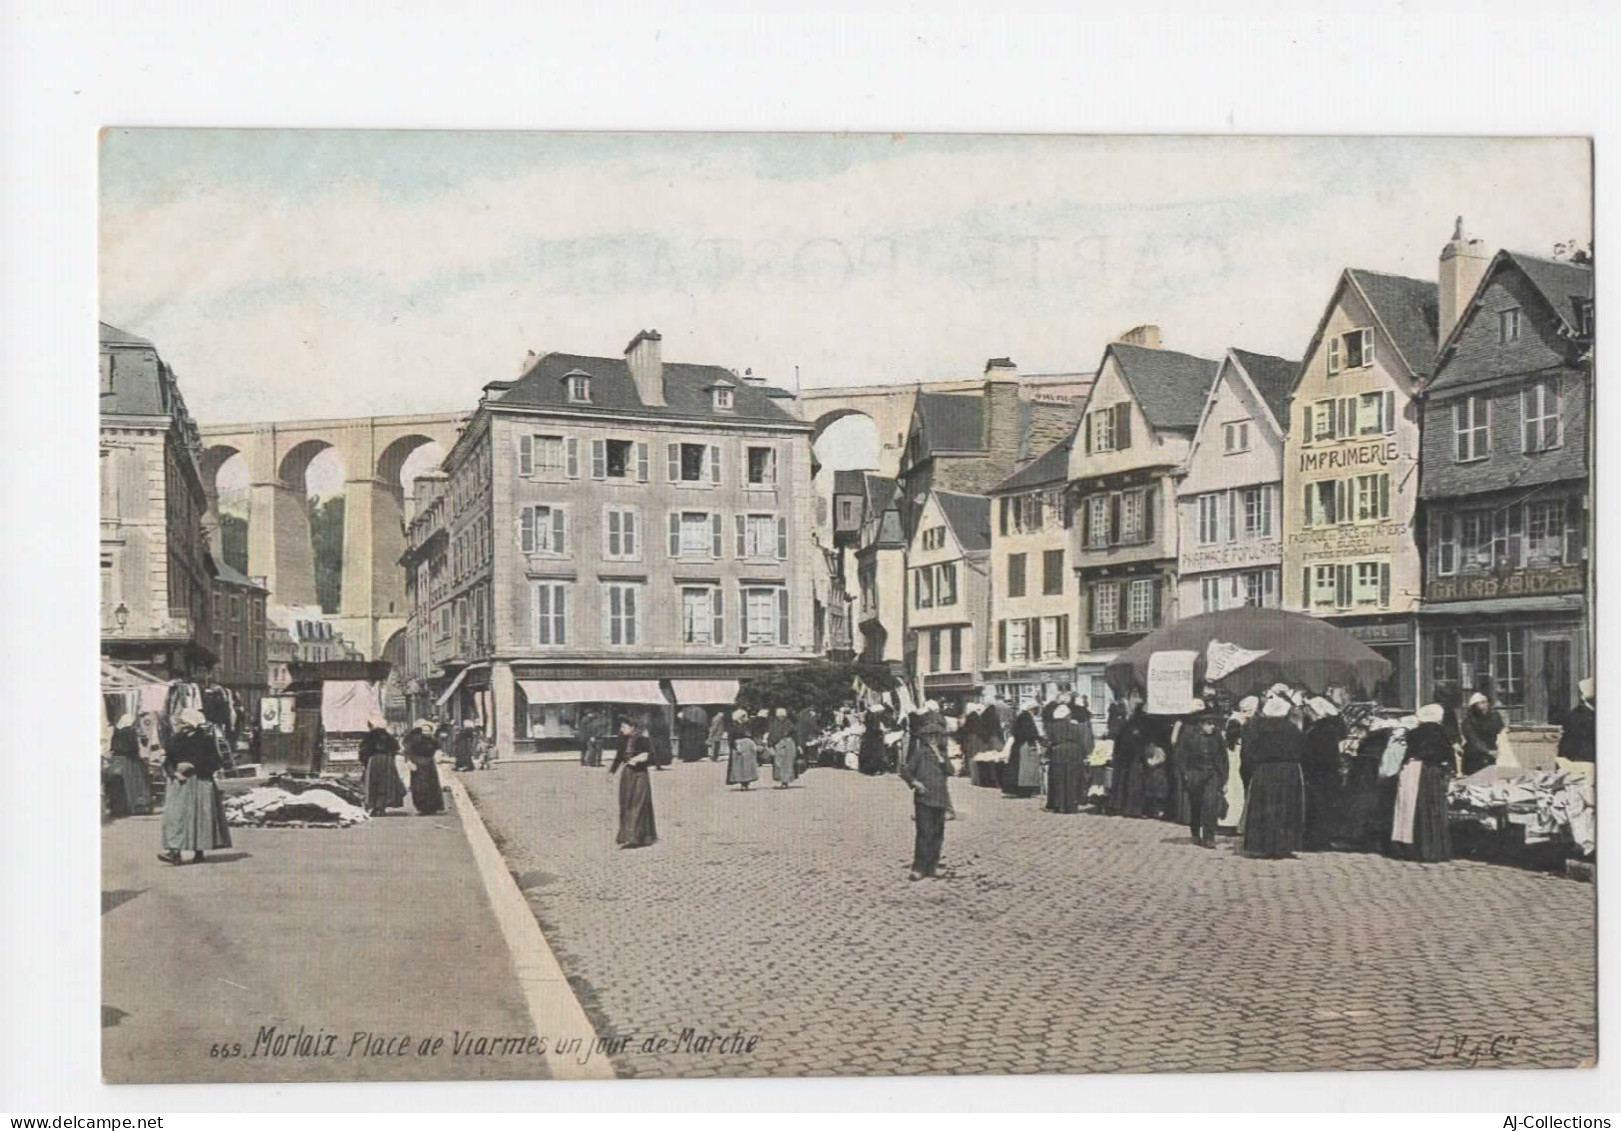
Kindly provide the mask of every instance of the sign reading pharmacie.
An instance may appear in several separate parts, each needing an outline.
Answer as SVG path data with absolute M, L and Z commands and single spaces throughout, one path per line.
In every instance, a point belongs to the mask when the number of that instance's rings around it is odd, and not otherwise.
M 1584 588 L 1583 570 L 1576 565 L 1552 568 L 1524 568 L 1498 571 L 1494 573 L 1469 576 L 1432 578 L 1426 587 L 1425 599 L 1439 601 L 1475 599 L 1578 592 Z
M 1188 549 L 1182 552 L 1179 563 L 1180 572 L 1187 573 L 1250 565 L 1275 564 L 1281 560 L 1283 546 L 1279 539 L 1262 540 Z

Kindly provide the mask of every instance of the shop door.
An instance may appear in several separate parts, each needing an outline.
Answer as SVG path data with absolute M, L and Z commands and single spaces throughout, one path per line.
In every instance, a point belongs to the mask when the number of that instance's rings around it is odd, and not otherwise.
M 1533 658 L 1534 670 L 1540 672 L 1540 678 L 1532 683 L 1534 695 L 1540 694 L 1542 701 L 1529 703 L 1529 720 L 1560 724 L 1573 702 L 1572 657 L 1572 643 L 1568 637 L 1537 640 L 1536 645 L 1541 654 Z
M 1405 649 L 1399 646 L 1371 646 L 1371 650 L 1389 661 L 1392 666 L 1390 675 L 1373 689 L 1373 700 L 1380 704 L 1389 707 L 1405 706 L 1409 705 L 1403 692 L 1405 669 Z

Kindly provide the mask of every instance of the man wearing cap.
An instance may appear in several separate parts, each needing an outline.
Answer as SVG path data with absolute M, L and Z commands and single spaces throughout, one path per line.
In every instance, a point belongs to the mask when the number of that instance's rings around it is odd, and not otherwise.
M 1558 756 L 1566 761 L 1595 762 L 1596 744 L 1595 684 L 1591 677 L 1579 681 L 1580 702 L 1567 714 L 1562 730 L 1558 748 Z
M 1205 708 L 1180 729 L 1176 745 L 1176 760 L 1182 781 L 1183 801 L 1193 839 L 1200 847 L 1215 848 L 1215 829 L 1225 810 L 1224 791 L 1229 769 L 1229 761 L 1224 736 L 1220 733 L 1218 713 Z
M 909 879 L 914 881 L 934 875 L 941 852 L 947 815 L 952 807 L 947 781 L 950 774 L 950 766 L 943 749 L 943 742 L 938 745 L 922 736 L 908 744 L 906 757 L 899 770 L 899 776 L 913 790 L 915 832 L 914 855 Z
M 1469 699 L 1460 727 L 1463 744 L 1462 773 L 1468 776 L 1496 763 L 1498 740 L 1505 726 L 1502 716 L 1493 709 L 1487 696 L 1477 691 Z

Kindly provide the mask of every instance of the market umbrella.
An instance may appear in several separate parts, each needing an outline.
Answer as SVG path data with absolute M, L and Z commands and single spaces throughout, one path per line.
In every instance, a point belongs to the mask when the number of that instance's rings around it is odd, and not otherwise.
M 1106 668 L 1106 682 L 1119 695 L 1134 687 L 1146 687 L 1149 657 L 1156 652 L 1182 650 L 1198 652 L 1194 670 L 1195 687 L 1207 681 L 1206 672 L 1209 646 L 1233 645 L 1247 653 L 1262 653 L 1211 681 L 1237 696 L 1256 693 L 1279 682 L 1302 685 L 1320 695 L 1333 685 L 1368 692 L 1393 672 L 1393 665 L 1362 642 L 1320 618 L 1274 609 L 1247 607 L 1192 616 L 1150 634 L 1113 659 Z

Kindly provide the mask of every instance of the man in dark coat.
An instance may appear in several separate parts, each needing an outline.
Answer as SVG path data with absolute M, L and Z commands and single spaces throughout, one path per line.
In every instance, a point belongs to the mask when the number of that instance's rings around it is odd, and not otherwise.
M 1477 691 L 1470 699 L 1461 721 L 1461 736 L 1464 745 L 1462 771 L 1465 777 L 1496 763 L 1498 739 L 1505 725 L 1501 715 L 1493 709 L 1487 696 Z
M 947 781 L 951 768 L 945 754 L 943 741 L 938 744 L 921 735 L 918 740 L 910 743 L 906 759 L 900 767 L 899 775 L 913 791 L 915 832 L 914 855 L 909 879 L 915 881 L 935 874 L 942 848 L 947 814 L 952 808 Z
M 1215 847 L 1215 830 L 1225 810 L 1225 787 L 1229 766 L 1228 752 L 1217 713 L 1208 711 L 1183 724 L 1178 736 L 1176 754 L 1190 830 L 1196 843 L 1207 848 Z
M 1578 704 L 1568 713 L 1563 726 L 1558 747 L 1558 756 L 1567 761 L 1595 762 L 1596 742 L 1595 685 L 1592 678 L 1580 680 L 1579 687 L 1581 698 Z

